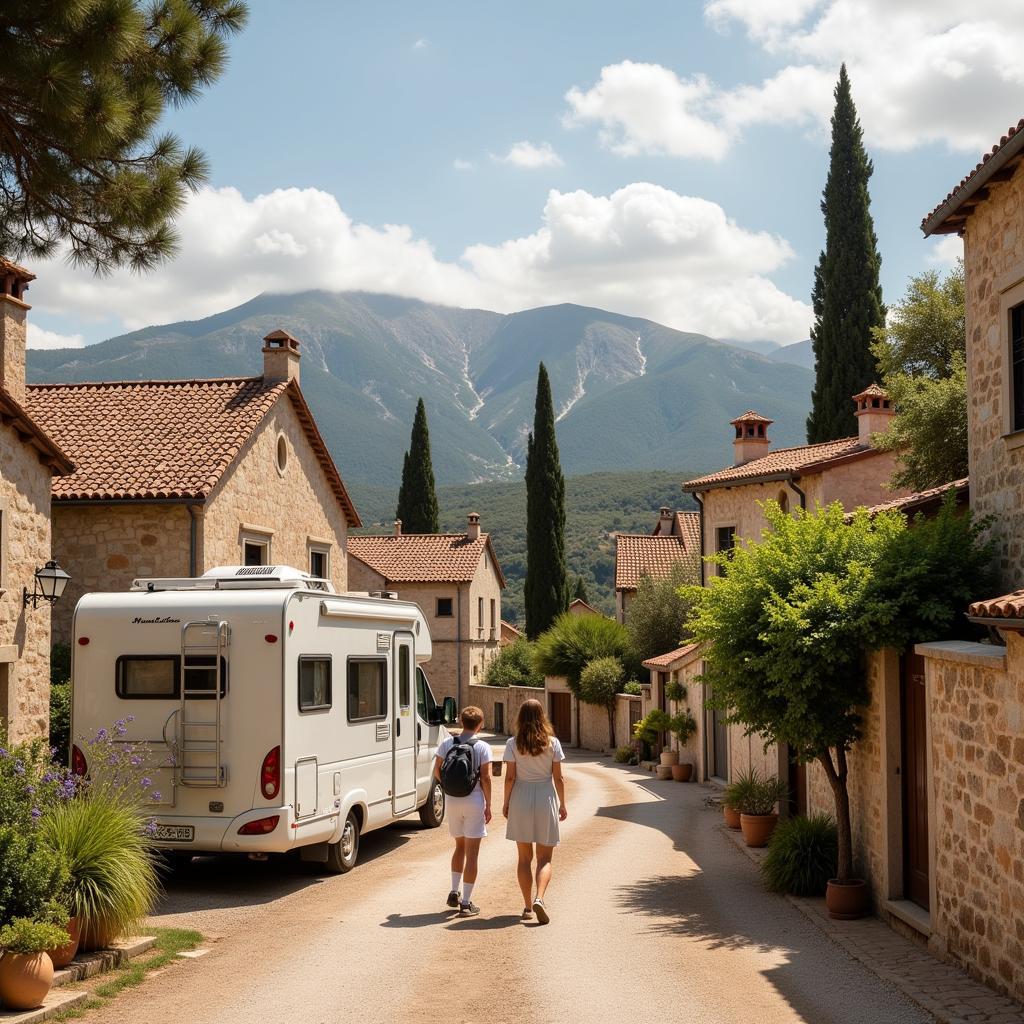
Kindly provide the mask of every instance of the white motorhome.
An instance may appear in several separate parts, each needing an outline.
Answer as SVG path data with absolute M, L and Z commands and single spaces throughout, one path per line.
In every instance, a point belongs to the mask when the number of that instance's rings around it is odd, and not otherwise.
M 447 711 L 436 704 L 420 664 L 431 657 L 431 637 L 419 606 L 385 596 L 334 593 L 330 583 L 290 567 L 233 567 L 217 568 L 196 579 L 138 579 L 127 593 L 92 593 L 81 598 L 75 613 L 73 655 L 72 766 L 80 775 L 90 771 L 88 738 L 131 715 L 125 740 L 145 749 L 156 802 L 152 807 L 158 847 L 181 853 L 230 852 L 262 855 L 300 850 L 303 857 L 343 873 L 355 865 L 361 835 L 418 811 L 424 826 L 437 827 L 444 817 L 444 793 L 432 777 L 432 758 Z

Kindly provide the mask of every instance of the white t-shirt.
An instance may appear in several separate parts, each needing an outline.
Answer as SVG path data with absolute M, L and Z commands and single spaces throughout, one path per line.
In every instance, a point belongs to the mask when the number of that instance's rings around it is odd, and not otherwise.
M 480 771 L 482 766 L 492 762 L 493 758 L 490 744 L 478 737 L 472 744 L 474 763 L 475 768 Z M 455 738 L 449 735 L 440 742 L 435 753 L 436 757 L 442 760 L 455 744 Z M 471 799 L 478 799 L 482 805 L 484 799 L 479 779 L 472 793 L 467 797 L 457 797 L 447 796 L 446 800 Z M 468 742 L 475 734 L 462 733 L 458 738 L 460 742 Z
M 515 737 L 511 737 L 507 742 L 503 758 L 507 762 L 514 762 L 516 766 L 516 779 L 526 782 L 546 781 L 552 777 L 552 763 L 564 761 L 565 757 L 558 737 L 551 737 L 549 748 L 538 756 L 522 753 L 517 749 Z

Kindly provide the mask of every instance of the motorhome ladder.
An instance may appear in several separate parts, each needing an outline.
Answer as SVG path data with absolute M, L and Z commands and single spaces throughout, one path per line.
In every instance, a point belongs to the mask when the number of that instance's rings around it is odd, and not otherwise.
M 222 702 L 226 692 L 226 673 L 230 640 L 230 627 L 227 621 L 188 621 L 182 626 L 181 649 L 180 708 L 178 717 L 177 776 L 180 785 L 195 787 L 223 787 L 226 783 L 226 769 L 222 762 L 222 731 L 223 721 Z

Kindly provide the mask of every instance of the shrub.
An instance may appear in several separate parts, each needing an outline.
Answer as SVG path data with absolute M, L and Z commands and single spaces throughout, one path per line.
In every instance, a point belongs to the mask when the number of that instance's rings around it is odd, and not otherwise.
M 622 692 L 629 695 L 636 696 L 640 696 L 642 693 L 642 687 L 640 682 L 635 678 L 627 681 L 623 686 Z
M 579 697 L 583 702 L 604 708 L 607 714 L 609 727 L 609 746 L 615 747 L 615 717 L 617 698 L 623 684 L 625 672 L 622 663 L 617 657 L 610 656 L 596 659 L 588 663 L 581 673 L 579 689 Z
M 51 686 L 59 685 L 69 682 L 71 677 L 71 649 L 69 645 L 61 643 L 57 643 L 52 646 L 50 666 Z
M 533 644 L 524 637 L 500 649 L 497 655 L 488 663 L 483 680 L 485 685 L 502 687 L 517 686 L 528 686 L 540 688 L 544 687 L 544 677 L 533 666 Z
M 616 657 L 628 667 L 635 658 L 625 627 L 614 620 L 600 616 L 563 613 L 548 630 L 539 637 L 534 647 L 534 662 L 536 670 L 545 675 L 565 677 L 570 691 L 579 697 L 580 676 L 587 664 L 599 658 Z
M 691 611 L 693 597 L 680 591 L 687 584 L 698 584 L 700 580 L 700 560 L 694 557 L 673 563 L 669 577 L 655 580 L 645 575 L 639 580 L 635 597 L 630 604 L 625 624 L 633 646 L 642 660 L 655 657 L 679 647 L 683 641 L 686 621 Z
M 763 816 L 773 814 L 777 803 L 788 799 L 789 793 L 787 785 L 781 780 L 774 776 L 761 777 L 757 776 L 741 800 L 739 807 L 742 814 L 753 816 Z
M 818 814 L 808 817 L 796 817 L 780 823 L 770 839 L 767 856 L 761 866 L 768 887 L 773 891 L 789 893 L 798 896 L 821 896 L 825 891 L 827 882 L 835 876 L 837 865 L 837 831 L 833 820 L 829 815 Z
M 71 684 L 67 681 L 51 684 L 49 714 L 50 718 L 49 723 L 50 742 L 53 749 L 54 761 L 64 765 L 69 764 L 71 720 Z
M 19 917 L 38 918 L 53 896 L 63 892 L 68 876 L 66 866 L 59 853 L 41 843 L 37 828 L 22 828 L 4 825 L 0 827 L 0 924 Z
M 634 735 L 636 739 L 648 744 L 654 744 L 658 738 L 658 734 L 668 730 L 671 718 L 665 711 L 655 708 L 634 725 Z
M 635 752 L 632 746 L 628 745 L 622 745 L 615 750 L 614 757 L 614 762 L 622 764 L 627 764 L 631 762 L 635 756 Z
M 665 694 L 667 699 L 677 702 L 685 699 L 687 695 L 687 691 L 685 686 L 677 680 L 672 680 L 665 686 Z
M 749 771 L 737 773 L 731 783 L 724 788 L 722 799 L 724 804 L 736 811 L 740 809 L 758 781 L 758 776 L 755 768 Z
M 0 928 L 0 948 L 14 954 L 32 954 L 46 951 L 69 943 L 69 935 L 64 929 L 48 922 L 41 922 L 19 917 Z
M 670 719 L 668 728 L 677 738 L 680 747 L 684 746 L 687 742 L 697 731 L 698 726 L 696 720 L 689 709 L 685 709 Z
M 115 934 L 123 934 L 139 924 L 155 902 L 159 889 L 154 861 L 147 847 L 145 822 L 136 808 L 109 790 L 99 789 L 51 810 L 39 823 L 41 842 L 64 858 L 69 874 L 67 902 L 71 915 L 80 917 L 84 924 Z

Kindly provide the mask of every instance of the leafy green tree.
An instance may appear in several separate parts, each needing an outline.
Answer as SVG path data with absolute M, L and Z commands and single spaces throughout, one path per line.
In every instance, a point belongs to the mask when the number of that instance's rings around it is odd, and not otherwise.
M 557 618 L 551 627 L 537 639 L 534 649 L 534 666 L 540 674 L 565 677 L 570 690 L 578 697 L 582 671 L 590 661 L 606 657 L 616 657 L 628 667 L 636 660 L 626 628 L 613 619 L 595 615 L 574 615 L 564 611 Z
M 847 882 L 852 877 L 852 844 L 847 753 L 862 733 L 861 708 L 869 702 L 865 653 L 888 646 L 904 649 L 910 642 L 954 629 L 969 598 L 984 588 L 992 549 L 980 539 L 987 525 L 958 514 L 951 495 L 934 520 L 916 520 L 910 529 L 904 515 L 894 511 L 871 518 L 861 509 L 847 524 L 841 504 L 788 516 L 772 501 L 764 507 L 771 532 L 733 550 L 728 573 L 712 577 L 707 588 L 691 587 L 695 608 L 689 624 L 695 638 L 708 643 L 704 679 L 713 689 L 715 705 L 767 743 L 786 743 L 801 761 L 819 761 L 833 791 L 838 833 L 838 880 Z
M 604 708 L 608 716 L 609 732 L 609 747 L 615 749 L 615 724 L 617 697 L 622 690 L 625 682 L 625 670 L 621 660 L 614 656 L 606 656 L 589 661 L 581 672 L 579 686 L 579 697 L 583 702 Z
M 639 580 L 636 595 L 628 607 L 625 624 L 632 644 L 641 661 L 664 654 L 679 647 L 683 641 L 692 604 L 686 586 L 699 583 L 699 565 L 695 560 L 674 562 L 668 578 L 658 579 L 645 575 Z
M 500 649 L 497 655 L 489 662 L 484 675 L 484 684 L 497 687 L 526 686 L 542 688 L 544 684 L 544 676 L 537 671 L 534 665 L 534 657 L 533 644 L 527 639 L 523 637 Z
M 898 453 L 899 466 L 892 479 L 893 486 L 922 490 L 967 476 L 968 468 L 968 434 L 966 368 L 965 289 L 963 265 L 961 261 L 945 278 L 932 270 L 911 278 L 904 300 L 892 309 L 887 324 L 875 329 L 872 350 L 881 375 L 897 413 L 889 430 L 875 439 L 877 447 Z
M 527 568 L 524 591 L 526 630 L 529 637 L 534 639 L 547 630 L 568 605 L 565 547 L 565 481 L 561 470 L 555 430 L 555 418 L 550 382 L 545 365 L 539 365 L 533 430 L 528 439 L 526 475 L 527 501 Z
M 185 147 L 173 134 L 157 134 L 157 125 L 167 105 L 178 106 L 194 98 L 221 75 L 227 63 L 226 37 L 240 30 L 247 19 L 247 5 L 237 0 L 6 0 L 0 7 L 0 252 L 12 257 L 52 255 L 59 245 L 66 243 L 71 260 L 100 272 L 121 266 L 145 270 L 176 252 L 176 238 L 170 224 L 191 191 L 207 178 L 207 162 L 199 150 Z
M 439 513 L 431 455 L 429 432 L 424 402 L 421 397 L 417 404 L 411 435 L 410 446 L 404 457 L 402 478 L 395 518 L 401 520 L 403 532 L 414 534 L 439 533 Z
M 872 382 L 876 370 L 870 349 L 872 330 L 884 323 L 885 315 L 879 278 L 881 260 L 871 214 L 868 184 L 873 168 L 863 144 L 863 134 L 851 93 L 850 82 L 844 63 L 835 90 L 830 167 L 821 205 L 826 227 L 826 243 L 816 266 L 813 291 L 814 325 L 811 332 L 816 368 L 816 379 L 807 426 L 808 442 L 813 443 L 857 435 L 852 397 Z

